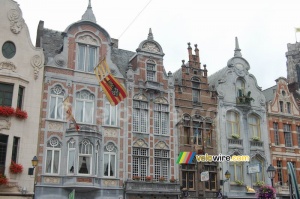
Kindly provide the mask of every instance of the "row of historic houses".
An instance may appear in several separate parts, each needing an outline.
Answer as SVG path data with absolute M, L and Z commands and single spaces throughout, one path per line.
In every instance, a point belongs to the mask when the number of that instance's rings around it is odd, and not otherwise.
M 155 40 L 151 28 L 146 39 L 139 44 L 136 51 L 118 49 L 118 40 L 111 38 L 108 32 L 97 23 L 90 2 L 80 21 L 73 22 L 63 31 L 57 31 L 45 28 L 42 20 L 38 25 L 37 30 L 36 47 L 32 45 L 27 27 L 18 3 L 12 0 L 0 0 L 1 6 L 0 19 L 2 53 L 0 59 L 0 198 L 36 198 L 43 199 L 68 197 L 71 192 L 75 190 L 75 198 L 159 199 L 168 198 L 214 198 L 219 195 L 235 198 L 256 198 L 255 194 L 249 188 L 256 190 L 263 184 L 272 184 L 266 169 L 272 164 L 276 170 L 273 186 L 277 189 L 277 197 L 283 198 L 288 195 L 288 181 L 287 163 L 292 162 L 297 176 L 300 171 L 299 158 L 300 132 L 299 91 L 298 87 L 300 66 L 300 56 L 298 43 L 288 45 L 287 60 L 288 78 L 279 77 L 273 87 L 262 91 L 254 75 L 250 74 L 250 65 L 242 55 L 236 37 L 234 54 L 225 67 L 213 74 L 208 74 L 209 67 L 201 64 L 198 46 L 188 43 L 187 50 L 188 59 L 183 61 L 174 73 L 165 71 L 163 60 L 164 54 L 162 46 Z M 116 106 L 110 104 L 94 73 L 94 68 L 105 56 L 112 75 L 126 88 L 127 97 Z M 250 157 L 248 162 L 227 161 L 213 162 L 198 162 L 194 159 L 185 158 L 185 164 L 177 160 L 180 154 L 192 154 L 225 155 Z M 67 97 L 72 107 L 73 116 L 80 128 L 76 129 L 74 123 L 66 118 L 63 102 Z

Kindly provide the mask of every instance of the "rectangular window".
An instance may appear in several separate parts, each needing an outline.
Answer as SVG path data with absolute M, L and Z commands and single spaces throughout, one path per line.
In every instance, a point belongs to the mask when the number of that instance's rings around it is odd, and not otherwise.
M 61 95 L 51 95 L 50 99 L 49 116 L 52 119 L 62 120 L 63 118 L 63 96 Z
M 280 107 L 280 112 L 284 112 L 283 102 L 281 101 L 279 101 Z
M 93 101 L 83 100 L 76 99 L 76 118 L 77 122 L 86 123 L 93 123 L 93 115 L 94 105 Z
M 206 123 L 206 145 L 208 146 L 212 146 L 212 124 L 210 123 Z
M 275 145 L 279 145 L 280 144 L 279 139 L 279 134 L 278 123 L 273 123 L 274 135 L 274 137 Z
M 203 123 L 201 122 L 202 123 L 196 122 L 195 121 L 193 125 L 194 136 L 192 137 L 194 137 L 193 141 L 194 139 L 194 144 L 199 145 L 203 145 L 203 139 L 202 141 L 203 131 Z
M 169 120 L 168 115 L 168 105 L 160 104 L 154 104 L 154 133 L 156 134 L 167 135 L 168 133 L 168 126 L 169 128 L 168 122 Z
M 229 172 L 231 173 L 230 180 L 233 182 L 239 180 L 243 181 L 243 164 L 239 163 L 234 163 L 230 165 L 230 170 Z
M 147 176 L 148 172 L 148 149 L 142 148 L 135 148 L 134 146 L 133 151 L 132 167 L 133 169 L 132 176 L 140 176 L 142 181 L 145 181 L 145 177 Z
M 117 111 L 118 106 L 111 106 L 109 102 L 107 100 L 105 103 L 105 125 L 113 126 L 117 126 L 117 115 L 118 109 Z
M 291 106 L 290 102 L 287 102 L 287 111 L 290 115 L 291 113 Z
M 147 102 L 139 101 L 133 101 L 133 131 L 136 132 L 140 132 L 145 133 L 147 132 L 148 114 L 148 104 Z
M 190 144 L 191 143 L 190 138 L 191 140 L 190 131 L 190 127 L 184 127 L 183 142 L 185 144 Z
M 112 153 L 104 153 L 104 176 L 107 177 L 115 177 L 116 165 L 116 155 Z
M 81 71 L 89 72 L 93 72 L 96 65 L 97 49 L 97 47 L 89 45 L 79 44 L 78 44 L 77 63 L 77 69 Z
M 155 150 L 155 155 L 154 153 L 155 159 L 154 157 L 155 168 L 155 172 L 154 170 L 155 175 L 154 176 L 154 180 L 159 181 L 159 180 L 160 177 L 164 177 L 165 180 L 168 180 L 169 172 L 169 151 L 163 150 Z
M 283 180 L 282 167 L 282 161 L 278 160 L 277 161 L 277 173 L 276 171 L 277 175 L 279 184 L 282 185 L 283 184 Z
M 209 180 L 207 181 L 205 181 L 205 189 L 208 190 L 216 190 L 217 184 L 217 167 L 213 165 L 214 166 L 210 165 L 205 165 L 204 168 L 205 166 L 205 171 L 209 171 Z
M 289 124 L 284 124 L 284 130 L 285 146 L 288 147 L 292 147 L 292 138 L 291 129 L 291 125 Z
M 9 136 L 5 135 L 0 134 L 0 174 L 4 175 L 5 169 L 6 157 L 7 149 L 8 137 Z
M 151 64 L 148 63 L 147 66 L 147 81 L 155 81 L 155 65 Z
M 182 180 L 181 185 L 182 183 L 182 188 L 184 188 L 188 190 L 195 190 L 195 175 L 196 171 L 195 169 L 195 165 L 191 164 L 182 164 Z
M 200 91 L 195 89 L 192 89 L 192 91 L 193 103 L 197 103 L 200 102 L 199 98 L 200 94 Z
M 46 156 L 46 173 L 51 174 L 58 174 L 59 168 L 60 154 L 60 150 L 56 149 L 47 149 Z
M 10 84 L 0 83 L 0 106 L 12 106 L 13 89 L 14 85 L 12 84 Z
M 17 162 L 19 149 L 19 142 L 20 138 L 18 137 L 14 137 L 13 140 L 12 155 L 12 161 Z
M 68 167 L 67 165 L 68 170 L 68 174 L 72 174 L 74 173 L 75 165 L 75 141 L 73 138 L 68 144 Z
M 22 109 L 23 101 L 24 89 L 25 88 L 20 86 L 18 91 L 18 95 L 17 108 Z

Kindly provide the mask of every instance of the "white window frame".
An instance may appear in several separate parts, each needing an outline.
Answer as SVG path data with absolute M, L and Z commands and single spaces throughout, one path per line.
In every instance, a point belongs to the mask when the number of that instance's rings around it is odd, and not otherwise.
M 116 166 L 117 162 L 116 153 L 112 152 L 104 152 L 103 167 L 103 176 L 106 178 L 115 178 L 116 176 L 116 168 L 117 168 Z M 114 157 L 115 164 L 113 169 L 111 166 L 111 161 L 113 155 Z M 105 164 L 105 156 L 108 156 L 108 165 L 106 165 Z M 105 174 L 106 166 L 108 167 L 108 173 L 106 176 Z M 113 174 L 112 176 L 108 175 L 110 174 L 111 167 L 113 170 Z
M 228 111 L 226 115 L 226 124 L 227 126 L 226 131 L 227 131 L 229 136 L 232 136 L 230 135 L 234 134 L 240 135 L 240 127 L 239 114 L 233 111 Z M 233 130 L 236 129 L 236 131 Z M 230 129 L 230 133 L 229 131 Z M 237 128 L 234 128 L 235 127 Z
M 68 151 L 67 166 L 67 174 L 71 175 L 69 174 L 72 174 L 72 176 L 75 172 L 77 167 L 76 166 L 76 161 L 75 163 L 76 157 L 76 143 L 74 139 L 71 139 L 68 143 Z M 74 157 L 73 173 L 69 171 L 71 170 L 69 168 L 70 164 L 69 166 L 70 159 L 69 161 L 70 157 L 70 151 L 74 152 L 74 155 L 73 159 Z
M 293 147 L 293 140 L 292 136 L 291 125 L 289 124 L 284 124 L 284 132 L 285 146 L 288 147 Z
M 154 61 L 152 62 L 153 61 L 148 61 L 146 64 L 146 77 L 147 81 L 156 81 L 156 65 Z M 150 68 L 151 67 L 153 68 Z
M 94 67 L 95 67 L 97 63 L 98 53 L 98 47 L 94 45 L 87 44 L 81 43 L 77 43 L 77 51 L 76 55 L 77 65 L 77 70 L 80 71 L 91 73 L 95 72 L 94 71 Z M 93 59 L 94 66 L 90 66 L 90 49 L 91 49 L 93 48 L 95 49 L 94 56 L 94 61 Z M 83 66 L 84 67 L 80 67 L 80 51 L 81 47 L 82 47 L 84 51 L 83 54 L 83 59 L 85 60 L 82 60 Z
M 132 131 L 135 132 L 147 133 L 148 129 L 148 102 L 136 100 L 133 100 L 133 111 L 132 118 L 133 116 L 132 127 Z
M 116 106 L 112 106 L 107 99 L 108 98 L 105 98 L 105 102 L 104 119 L 104 125 L 109 126 L 118 126 L 119 111 L 119 107 L 118 105 Z M 113 110 L 115 113 L 115 118 L 112 117 Z M 108 124 L 106 120 L 108 116 L 108 122 Z M 106 107 L 109 107 L 109 110 L 107 110 L 108 108 Z M 115 124 L 113 124 L 113 122 L 114 120 Z M 108 115 L 107 114 L 108 112 Z
M 165 104 L 154 103 L 154 114 L 153 118 L 154 122 L 154 134 L 164 135 L 168 135 L 169 133 L 169 106 Z M 164 120 L 162 117 L 163 115 L 165 118 Z M 165 122 L 165 125 L 162 123 Z
M 78 165 L 77 169 L 78 175 L 85 175 L 85 176 L 89 175 L 89 176 L 93 174 L 92 170 L 93 160 L 93 146 L 91 142 L 87 139 L 82 140 L 79 144 L 78 155 L 78 162 L 77 166 Z M 79 166 L 80 161 L 80 157 L 86 157 L 90 158 L 90 164 L 89 168 L 90 167 L 88 171 L 90 172 L 86 174 L 84 173 L 79 173 L 81 166 L 80 164 Z M 80 146 L 83 146 L 81 145 L 85 145 L 84 150 L 82 147 L 80 151 Z M 88 145 L 92 146 L 91 147 L 89 150 Z M 90 149 L 90 153 L 88 153 L 89 151 Z M 82 153 L 83 152 L 85 153 Z
M 58 175 L 60 172 L 61 153 L 61 144 L 58 139 L 59 138 L 53 137 L 47 143 L 46 151 L 45 164 L 45 174 Z M 58 164 L 57 173 L 55 173 L 53 172 L 54 166 L 54 153 L 58 151 L 59 153 Z M 47 163 L 48 151 L 50 151 L 52 152 L 51 157 L 51 165 L 50 172 L 47 172 Z
M 158 149 L 154 149 L 154 180 L 159 181 L 159 178 L 162 177 L 164 177 L 166 181 L 167 180 L 169 179 L 170 165 L 170 151 L 166 150 Z M 164 165 L 165 164 L 167 165 Z
M 230 176 L 231 181 L 234 181 L 232 182 L 239 180 L 239 181 L 243 181 L 244 180 L 243 169 L 243 163 L 241 162 L 234 162 L 230 164 L 229 167 L 233 167 L 233 172 L 231 172 L 231 178 Z M 240 170 L 240 176 L 242 177 L 238 178 L 237 175 L 237 168 L 241 169 Z
M 49 102 L 50 100 L 49 106 L 49 110 L 48 117 L 49 119 L 58 120 L 63 120 L 64 116 L 63 105 L 64 91 L 60 85 L 56 85 L 55 87 L 51 88 L 50 95 L 50 97 Z M 52 111 L 51 106 L 52 100 L 55 100 L 54 110 L 53 109 Z M 58 112 L 60 112 L 61 116 L 61 118 L 58 118 Z M 53 113 L 53 111 L 55 111 L 54 113 L 54 117 L 51 117 L 51 113 Z M 59 100 L 60 102 L 60 103 L 58 102 Z
M 260 120 L 259 117 L 255 116 L 256 115 L 251 114 L 248 119 L 248 122 L 250 134 L 251 135 L 254 137 L 256 136 L 260 138 L 261 138 Z
M 99 162 L 100 148 L 100 143 L 101 142 L 97 141 L 95 153 L 95 175 L 98 176 L 99 172 L 99 168 L 100 170 L 99 166 Z
M 145 181 L 145 178 L 148 174 L 149 170 L 148 165 L 149 167 L 149 152 L 147 148 L 133 147 L 132 150 L 132 177 L 135 176 L 140 176 L 142 181 Z M 135 162 L 137 162 L 137 165 L 135 165 Z M 138 153 L 135 153 L 136 152 Z
M 82 123 L 93 124 L 94 122 L 94 102 L 95 98 L 93 94 L 90 92 L 86 90 L 82 90 L 82 91 L 76 93 L 76 94 L 75 115 L 76 120 L 78 123 Z M 79 102 L 83 102 L 82 114 L 82 121 L 81 119 L 81 115 L 78 116 L 77 112 Z M 91 113 L 86 110 L 86 103 L 91 103 Z M 86 118 L 88 114 L 91 114 L 91 119 L 92 121 L 90 123 L 86 121 Z M 85 95 L 84 97 L 81 95 Z

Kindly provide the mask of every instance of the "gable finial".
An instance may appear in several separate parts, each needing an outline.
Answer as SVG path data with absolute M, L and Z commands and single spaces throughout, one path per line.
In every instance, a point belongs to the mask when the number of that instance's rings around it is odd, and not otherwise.
M 154 38 L 153 39 L 152 29 L 150 27 L 148 35 L 148 40 L 153 40 Z
M 242 55 L 240 51 L 242 50 L 239 48 L 238 38 L 236 36 L 235 38 L 235 44 L 234 57 L 242 57 Z
M 88 8 L 91 8 L 91 0 L 89 0 Z

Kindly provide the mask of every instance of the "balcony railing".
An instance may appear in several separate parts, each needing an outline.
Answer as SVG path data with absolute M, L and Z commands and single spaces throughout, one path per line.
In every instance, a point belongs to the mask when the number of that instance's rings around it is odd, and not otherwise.
M 159 82 L 150 81 L 146 81 L 145 84 L 146 89 L 151 90 L 161 91 L 160 90 L 161 86 Z
M 240 139 L 228 139 L 228 144 L 231 145 L 237 145 L 242 146 L 243 144 L 242 145 L 242 140 Z
M 263 142 L 261 141 L 250 141 L 250 147 L 261 148 L 263 147 Z
M 125 191 L 128 193 L 143 193 L 147 192 L 149 194 L 167 194 L 178 195 L 181 193 L 180 190 L 180 185 L 179 183 L 161 182 L 154 182 L 134 181 L 127 181 L 125 187 Z

